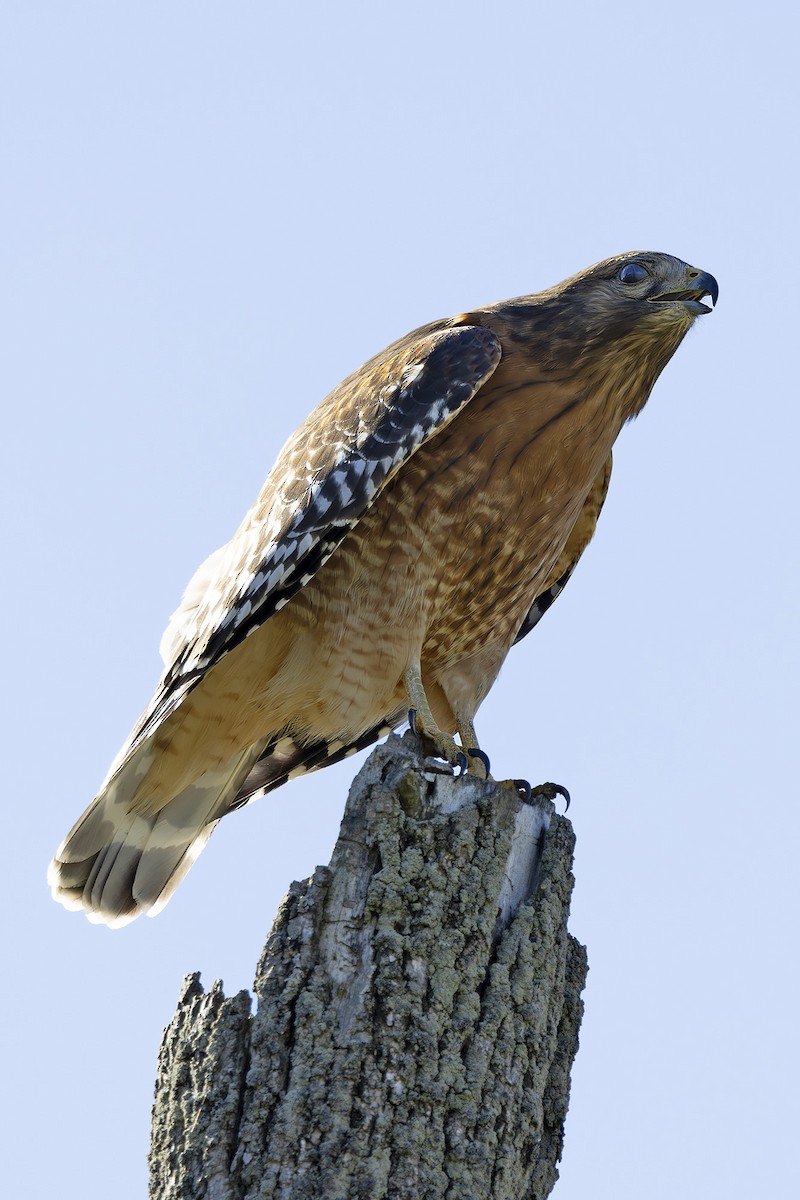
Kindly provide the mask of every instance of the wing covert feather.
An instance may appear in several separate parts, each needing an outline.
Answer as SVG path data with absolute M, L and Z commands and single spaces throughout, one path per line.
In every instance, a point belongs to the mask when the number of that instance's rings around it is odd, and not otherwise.
M 284 446 L 257 500 L 230 543 L 213 554 L 214 569 L 201 601 L 194 591 L 172 619 L 165 641 L 172 660 L 152 701 L 133 734 L 125 758 L 177 707 L 202 675 L 285 604 L 318 571 L 408 458 L 451 420 L 494 372 L 502 353 L 499 339 L 490 330 L 476 325 L 444 325 L 405 339 L 370 361 L 327 396 Z M 175 633 L 189 625 L 192 633 L 181 646 L 176 645 Z

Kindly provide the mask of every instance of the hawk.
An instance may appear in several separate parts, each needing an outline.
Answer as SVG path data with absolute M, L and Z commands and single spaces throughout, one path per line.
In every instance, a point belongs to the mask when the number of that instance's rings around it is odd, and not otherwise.
M 659 374 L 697 318 L 719 294 L 714 277 L 664 253 L 644 252 L 612 257 L 543 292 L 473 310 L 417 329 L 372 358 L 321 402 L 285 445 L 252 509 L 228 544 L 213 554 L 195 574 L 160 644 L 166 668 L 155 693 L 95 799 L 59 847 L 48 874 L 54 895 L 65 907 L 84 909 L 90 920 L 117 926 L 163 907 L 202 849 L 220 817 L 290 780 L 360 750 L 403 722 L 411 709 L 417 728 L 438 757 L 486 772 L 473 721 L 510 648 L 528 633 L 565 586 L 594 531 L 609 483 L 612 446 L 623 425 L 641 411 Z

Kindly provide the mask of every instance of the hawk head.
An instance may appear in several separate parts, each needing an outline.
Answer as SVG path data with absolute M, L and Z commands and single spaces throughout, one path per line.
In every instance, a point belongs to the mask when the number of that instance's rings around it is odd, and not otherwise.
M 647 251 L 620 255 L 598 263 L 533 299 L 539 301 L 538 318 L 550 330 L 550 370 L 585 373 L 588 387 L 601 378 L 609 388 L 624 396 L 625 419 L 636 416 L 647 399 L 654 382 L 698 316 L 707 314 L 718 297 L 718 283 L 712 275 L 667 254 Z
M 708 296 L 714 306 L 718 297 L 718 284 L 713 276 L 670 255 L 650 251 L 617 256 L 597 264 L 560 285 L 561 294 L 584 306 L 587 316 L 593 312 L 600 318 L 631 327 L 644 322 L 648 328 L 654 329 L 677 325 L 689 327 L 696 316 L 709 313 L 712 309 L 702 301 Z

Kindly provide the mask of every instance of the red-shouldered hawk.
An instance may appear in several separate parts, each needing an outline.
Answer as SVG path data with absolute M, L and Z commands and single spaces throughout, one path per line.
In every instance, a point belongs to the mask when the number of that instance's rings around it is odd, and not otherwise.
M 222 816 L 295 776 L 341 759 L 399 725 L 413 708 L 418 730 L 450 764 L 478 746 L 473 720 L 511 646 L 525 636 L 565 585 L 591 536 L 608 486 L 612 446 L 623 424 L 642 410 L 656 379 L 696 318 L 718 294 L 716 279 L 669 255 L 647 252 L 610 258 L 547 291 L 476 310 L 417 329 L 373 358 L 323 400 L 285 446 L 253 507 L 229 544 L 212 555 L 196 573 L 161 642 L 166 672 L 98 795 L 61 845 L 49 872 L 54 896 L 69 908 L 84 908 L 90 919 L 117 926 L 164 906 Z

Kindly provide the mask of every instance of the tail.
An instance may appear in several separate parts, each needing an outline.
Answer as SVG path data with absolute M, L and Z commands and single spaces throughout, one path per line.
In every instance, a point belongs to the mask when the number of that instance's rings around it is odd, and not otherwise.
M 119 928 L 144 913 L 152 917 L 161 911 L 198 857 L 220 818 L 296 777 L 338 761 L 370 745 L 398 724 L 400 717 L 380 723 L 351 741 L 297 740 L 287 734 L 261 739 L 217 770 L 206 772 L 157 811 L 137 811 L 136 794 L 154 763 L 156 752 L 151 740 L 141 745 L 110 778 L 59 848 L 47 874 L 54 898 L 69 909 L 84 910 L 89 920 Z
M 69 909 L 84 909 L 89 920 L 115 927 L 125 925 L 143 913 L 153 916 L 160 912 L 200 854 L 221 816 L 227 811 L 266 743 L 260 741 L 216 770 L 205 773 L 156 812 L 137 813 L 133 800 L 150 766 L 154 751 L 151 743 L 145 743 L 112 778 L 65 838 L 47 872 L 53 897 Z

